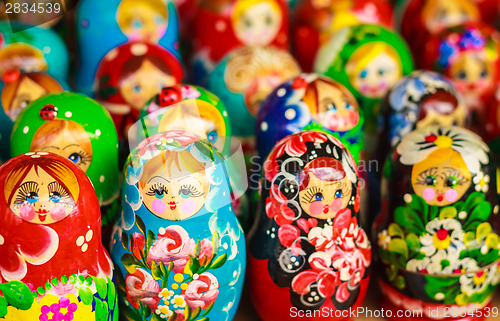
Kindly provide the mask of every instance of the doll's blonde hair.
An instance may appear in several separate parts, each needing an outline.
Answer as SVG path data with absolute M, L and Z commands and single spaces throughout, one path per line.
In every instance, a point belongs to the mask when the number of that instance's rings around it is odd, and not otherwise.
M 452 3 L 455 5 L 460 7 L 475 20 L 479 20 L 480 14 L 477 8 L 474 3 L 470 0 L 452 0 L 454 1 L 446 0 L 427 0 L 424 4 L 422 11 L 422 18 L 424 21 L 428 20 L 435 9 L 438 6 L 443 2 Z
M 396 50 L 391 46 L 385 42 L 375 41 L 363 45 L 356 49 L 350 58 L 347 64 L 346 69 L 352 76 L 352 77 L 365 68 L 368 64 L 371 61 L 380 54 L 385 53 L 393 59 L 397 64 L 400 72 L 402 69 L 400 58 Z
M 168 17 L 168 10 L 165 1 L 161 0 L 140 0 L 142 1 L 134 0 L 122 0 L 118 7 L 116 16 L 118 25 L 122 30 L 127 27 L 130 23 L 133 16 L 134 8 L 138 6 L 147 7 L 155 12 L 159 13 L 166 21 Z
M 423 160 L 413 165 L 411 177 L 411 181 L 414 182 L 416 181 L 420 173 L 426 170 L 435 166 L 440 163 L 450 159 L 452 166 L 458 169 L 463 173 L 465 178 L 469 180 L 471 179 L 471 173 L 464 160 L 460 153 L 456 151 L 449 147 L 444 148 L 438 148 L 432 152 Z
M 255 5 L 263 3 L 268 3 L 271 7 L 273 11 L 280 13 L 281 9 L 278 3 L 274 0 L 237 0 L 236 4 L 234 6 L 233 11 L 231 17 L 232 25 L 234 26 L 237 22 L 249 8 Z

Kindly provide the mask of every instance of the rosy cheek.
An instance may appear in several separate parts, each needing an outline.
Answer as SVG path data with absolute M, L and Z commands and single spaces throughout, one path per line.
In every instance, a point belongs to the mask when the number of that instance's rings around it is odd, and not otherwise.
M 66 216 L 66 212 L 63 206 L 61 205 L 56 205 L 51 209 L 50 214 L 53 220 L 58 221 L 62 219 Z
M 450 189 L 445 192 L 445 199 L 450 202 L 453 202 L 457 200 L 458 196 L 458 194 L 456 190 L 454 189 Z
M 31 221 L 35 218 L 36 214 L 34 209 L 32 205 L 28 204 L 26 204 L 22 206 L 20 210 L 20 215 L 23 220 L 27 221 Z
M 330 209 L 333 213 L 337 213 L 341 208 L 342 210 L 342 199 L 340 198 L 336 198 L 330 205 Z
M 321 215 L 323 212 L 323 204 L 319 201 L 315 201 L 309 205 L 309 213 L 312 215 Z
M 349 113 L 349 120 L 352 125 L 356 125 L 359 121 L 359 114 L 357 112 L 353 111 Z
M 187 214 L 190 214 L 194 212 L 196 207 L 195 202 L 192 200 L 187 200 L 182 203 L 181 208 L 182 211 Z
M 435 197 L 435 192 L 432 188 L 428 187 L 423 190 L 422 197 L 427 201 L 433 200 Z
M 165 212 L 165 205 L 163 201 L 157 199 L 152 202 L 152 206 L 151 206 L 154 213 L 160 214 L 164 212 Z

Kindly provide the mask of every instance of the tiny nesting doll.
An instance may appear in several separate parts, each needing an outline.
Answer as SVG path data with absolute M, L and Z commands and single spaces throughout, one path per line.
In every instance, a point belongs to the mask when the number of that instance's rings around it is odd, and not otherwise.
M 485 117 L 487 107 L 493 98 L 500 79 L 500 34 L 490 26 L 478 23 L 474 24 L 467 24 L 447 29 L 438 35 L 431 37 L 426 46 L 424 68 L 435 70 L 449 77 L 455 86 L 462 94 L 465 99 L 467 107 L 471 115 L 471 127 L 482 135 L 481 129 L 484 129 Z
M 402 137 L 415 129 L 430 125 L 460 126 L 464 128 L 467 124 L 467 109 L 463 98 L 450 81 L 450 80 L 434 72 L 418 70 L 400 80 L 388 93 L 382 103 L 382 111 L 384 115 L 383 143 L 381 144 L 379 149 L 380 155 L 377 159 L 384 161 L 387 154 L 392 146 L 396 145 Z
M 2 108 L 0 108 L 0 161 L 9 159 L 10 153 L 10 137 L 14 123 L 21 111 L 33 101 L 46 94 L 63 91 L 63 88 L 59 82 L 46 73 L 40 72 L 22 72 L 17 69 L 5 72 L 2 77 L 2 81 L 0 84 L 0 100 Z
M 358 223 L 358 212 L 360 205 L 360 193 L 358 185 L 358 171 L 350 153 L 339 140 L 328 134 L 315 131 L 304 131 L 286 137 L 277 144 L 265 162 L 261 178 L 258 213 L 258 225 L 250 237 L 249 262 L 250 293 L 257 311 L 263 320 L 295 320 L 292 310 L 310 314 L 304 320 L 317 320 L 310 315 L 317 316 L 319 311 L 331 311 L 328 320 L 343 319 L 333 312 L 339 310 L 354 309 L 362 303 L 367 289 L 371 259 L 371 246 L 366 234 Z
M 29 152 L 49 152 L 61 155 L 73 162 L 86 173 L 92 183 L 101 206 L 102 225 L 110 229 L 117 218 L 118 212 L 117 204 L 119 193 L 118 141 L 115 128 L 108 112 L 97 102 L 81 94 L 63 92 L 46 95 L 30 104 L 19 116 L 15 123 L 11 139 L 12 155 L 18 155 Z M 106 238 L 111 231 L 107 231 Z
M 94 84 L 96 72 L 104 57 L 115 48 L 127 42 L 145 42 L 152 46 L 156 46 L 170 53 L 175 57 L 179 58 L 178 21 L 175 6 L 170 0 L 109 0 L 105 1 L 95 0 L 81 0 L 78 7 L 76 28 L 79 54 L 79 64 L 75 76 L 75 84 L 78 91 L 92 96 L 96 88 Z
M 20 155 L 5 163 L 0 169 L 0 241 L 0 318 L 7 320 L 73 320 L 118 321 L 117 297 L 113 281 L 113 265 L 101 241 L 99 204 L 91 183 L 84 173 L 77 166 L 67 159 L 57 155 L 43 152 Z
M 112 257 L 117 267 L 117 282 L 122 305 L 120 311 L 125 318 L 131 320 L 158 320 L 162 319 L 177 320 L 233 320 L 241 294 L 246 263 L 245 237 L 233 212 L 229 195 L 230 190 L 226 167 L 221 154 L 207 141 L 185 131 L 171 131 L 153 135 L 142 142 L 129 156 L 124 171 L 124 208 L 121 219 L 116 226 L 113 242 Z
M 401 34 L 412 50 L 416 64 L 420 69 L 422 62 L 424 48 L 429 36 L 438 34 L 445 29 L 451 27 L 470 22 L 476 22 L 481 20 L 481 14 L 474 0 L 456 0 L 452 1 L 444 0 L 406 0 L 400 1 L 396 4 L 396 16 L 399 18 L 398 23 Z
M 383 205 L 382 210 L 374 225 L 374 236 L 377 240 L 377 252 L 380 263 L 379 283 L 383 294 L 383 309 L 419 311 L 421 318 L 425 320 L 449 319 L 462 320 L 483 320 L 486 315 L 492 294 L 500 280 L 500 240 L 497 230 L 498 226 L 495 170 L 487 145 L 475 134 L 463 128 L 437 125 L 419 128 L 405 136 L 391 153 L 385 167 L 383 186 Z
M 413 70 L 413 64 L 411 55 L 403 39 L 394 32 L 377 25 L 359 25 L 339 30 L 328 42 L 321 46 L 315 61 L 315 70 L 342 83 L 357 99 L 366 121 L 365 128 L 367 143 L 367 155 L 369 159 L 377 146 L 376 139 L 378 135 L 380 116 L 380 100 L 384 97 L 388 90 L 394 86 L 399 79 Z
M 208 81 L 208 88 L 218 96 L 227 106 L 233 134 L 242 141 L 243 149 L 248 158 L 256 154 L 255 147 L 255 139 L 256 117 L 262 103 L 267 96 L 279 85 L 300 73 L 300 69 L 296 61 L 288 52 L 270 47 L 257 47 L 241 47 L 231 52 L 214 70 L 211 74 Z
M 130 126 L 135 123 L 142 108 L 152 97 L 159 93 L 162 88 L 180 83 L 183 77 L 183 70 L 179 60 L 163 48 L 146 42 L 129 42 L 110 51 L 102 60 L 96 75 L 96 84 L 97 88 L 96 99 L 110 112 L 116 127 L 120 141 L 126 140 Z
M 319 46 L 328 40 L 335 32 L 344 27 L 356 25 L 363 23 L 379 24 L 389 28 L 393 27 L 393 9 L 390 1 L 386 0 L 329 0 L 325 1 L 305 0 L 299 2 L 295 11 L 295 17 L 293 27 L 293 42 L 294 46 L 293 50 L 294 54 L 304 71 L 311 72 L 313 68 L 314 59 L 317 53 Z
M 224 0 L 220 1 L 208 0 L 201 0 L 194 21 L 194 34 L 192 66 L 193 79 L 199 84 L 206 85 L 208 75 L 219 62 L 232 50 L 243 45 L 256 46 L 271 46 L 288 51 L 289 46 L 288 29 L 288 7 L 284 0 Z

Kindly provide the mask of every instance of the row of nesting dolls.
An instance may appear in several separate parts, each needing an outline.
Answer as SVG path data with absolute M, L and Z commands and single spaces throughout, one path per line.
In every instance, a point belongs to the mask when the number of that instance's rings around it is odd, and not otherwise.
M 405 42 L 397 33 L 386 28 L 391 22 L 381 23 L 381 19 L 391 17 L 389 4 L 384 1 L 355 1 L 337 5 L 303 1 L 295 17 L 308 17 L 307 23 L 294 29 L 297 47 L 293 52 L 298 62 L 287 52 L 289 36 L 285 3 L 275 0 L 261 1 L 239 0 L 202 2 L 196 11 L 193 57 L 189 63 L 192 67 L 192 83 L 202 84 L 221 98 L 228 108 L 233 134 L 245 138 L 246 149 L 252 151 L 256 115 L 264 98 L 280 83 L 298 74 L 301 66 L 304 71 L 314 70 L 337 80 L 347 87 L 358 101 L 366 119 L 366 131 L 375 137 L 379 124 L 380 100 L 399 79 L 413 70 L 412 56 Z M 136 121 L 142 107 L 162 87 L 177 84 L 185 77 L 180 58 L 176 12 L 172 3 L 159 0 L 129 1 L 87 1 L 80 2 L 77 12 L 78 65 L 73 83 L 78 91 L 94 97 L 110 111 L 117 126 L 119 138 L 124 142 L 130 125 Z M 464 97 L 471 115 L 471 128 L 487 139 L 495 137 L 499 131 L 497 121 L 497 95 L 500 34 L 480 20 L 480 11 L 471 0 L 454 1 L 411 1 L 403 6 L 404 16 L 416 17 L 419 23 L 408 18 L 402 19 L 401 33 L 409 42 L 417 67 L 436 70 L 450 77 Z M 32 28 L 12 33 L 6 23 L 1 29 L 3 38 L 0 50 L 0 71 L 3 75 L 2 104 L 6 113 L 15 116 L 15 111 L 40 94 L 66 88 L 68 56 L 63 43 L 51 30 Z M 306 25 L 315 22 L 328 21 L 325 35 Z M 2 137 L 5 143 L 9 128 L 6 123 Z M 305 60 L 299 51 L 310 49 Z M 368 143 L 370 157 L 376 146 Z M 46 72 L 45 76 L 25 73 Z M 424 40 L 426 45 L 414 44 Z M 24 71 L 20 75 L 11 70 Z

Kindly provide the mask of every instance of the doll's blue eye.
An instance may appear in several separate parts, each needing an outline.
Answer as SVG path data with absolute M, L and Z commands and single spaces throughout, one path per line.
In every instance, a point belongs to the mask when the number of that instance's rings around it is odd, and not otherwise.
M 339 198 L 342 197 L 343 193 L 341 189 L 337 189 L 339 190 L 336 190 L 335 194 L 335 198 Z
M 323 194 L 321 193 L 317 193 L 314 195 L 315 201 L 319 201 L 323 200 Z
M 384 75 L 385 74 L 385 70 L 381 69 L 378 71 L 379 75 Z
M 132 22 L 132 26 L 135 28 L 141 28 L 142 26 L 143 25 L 141 20 L 135 20 Z
M 139 93 L 141 90 L 141 86 L 139 85 L 135 85 L 133 88 L 134 92 Z
M 481 78 L 486 78 L 487 74 L 487 71 L 485 70 L 483 70 L 480 75 Z
M 50 195 L 50 200 L 55 203 L 58 203 L 60 201 L 61 197 L 61 195 L 57 192 L 52 192 Z
M 73 153 L 68 157 L 73 163 L 78 164 L 81 160 L 81 155 L 77 153 Z
M 212 143 L 213 143 L 217 140 L 218 136 L 217 132 L 214 130 L 212 131 L 210 131 L 207 135 L 207 139 Z
M 189 189 L 188 189 L 185 188 L 181 189 L 179 193 L 182 198 L 186 198 L 185 199 L 190 197 L 192 193 L 191 192 Z
M 329 110 L 335 112 L 337 112 L 337 106 L 336 108 L 335 104 L 331 103 L 330 104 L 329 103 L 327 107 L 328 109 Z
M 156 24 L 160 24 L 164 21 L 163 20 L 162 16 L 158 15 L 157 15 L 155 19 Z
M 155 190 L 155 194 L 156 198 L 160 199 L 164 197 L 165 193 L 165 191 L 161 188 Z
M 362 70 L 360 74 L 360 78 L 364 78 L 363 79 L 367 77 L 367 71 L 366 70 Z
M 29 192 L 27 196 L 26 197 L 27 202 L 30 203 L 34 203 L 38 201 L 38 197 L 39 198 L 37 193 L 35 192 Z
M 466 79 L 466 73 L 463 71 L 462 71 L 458 74 L 458 78 L 461 79 Z
M 345 109 L 348 110 L 352 110 L 353 108 L 351 104 L 347 103 L 345 105 Z

